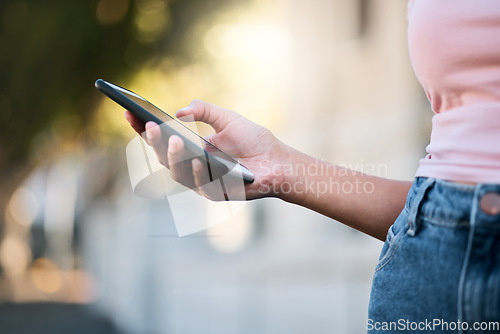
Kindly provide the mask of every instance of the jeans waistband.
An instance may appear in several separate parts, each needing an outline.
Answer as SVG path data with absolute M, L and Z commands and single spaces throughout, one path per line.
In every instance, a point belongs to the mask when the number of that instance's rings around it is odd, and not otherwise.
M 414 234 L 418 227 L 420 221 L 424 221 L 435 224 L 453 227 L 454 226 L 482 225 L 500 229 L 500 214 L 492 214 L 481 209 L 482 205 L 481 201 L 486 194 L 492 194 L 500 200 L 500 184 L 480 184 L 472 185 L 456 183 L 443 180 L 424 177 L 417 177 L 409 191 L 405 207 L 410 214 L 410 235 Z

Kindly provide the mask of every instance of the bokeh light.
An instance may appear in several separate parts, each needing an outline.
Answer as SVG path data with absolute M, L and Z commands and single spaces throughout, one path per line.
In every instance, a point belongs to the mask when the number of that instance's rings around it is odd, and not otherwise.
M 220 58 L 233 58 L 249 60 L 272 60 L 281 59 L 289 55 L 291 39 L 287 31 L 278 25 L 272 24 L 249 24 L 238 23 L 234 24 L 220 24 L 216 25 L 208 31 L 205 40 L 205 46 L 211 55 Z
M 128 11 L 130 5 L 129 0 L 99 0 L 96 10 L 96 15 L 99 22 L 103 24 L 114 24 L 120 22 L 124 18 Z
M 169 23 L 170 17 L 166 2 L 161 0 L 141 0 L 136 2 L 138 10 L 135 17 L 135 23 L 138 41 L 149 43 L 156 41 L 158 37 L 165 34 Z
M 30 270 L 30 276 L 31 280 L 35 287 L 41 291 L 41 292 L 49 294 L 54 293 L 61 289 L 63 282 L 63 275 L 56 263 L 47 258 L 39 258 L 31 265 Z
M 39 206 L 36 196 L 28 188 L 24 187 L 20 187 L 12 195 L 8 205 L 8 210 L 12 217 L 16 222 L 25 226 L 30 226 L 33 222 L 38 214 Z
M 22 276 L 25 272 L 30 262 L 32 257 L 30 248 L 26 241 L 22 238 L 18 236 L 13 235 L 9 235 L 4 237 L 1 243 L 0 248 L 0 263 L 2 267 L 9 276 L 13 276 L 15 277 Z

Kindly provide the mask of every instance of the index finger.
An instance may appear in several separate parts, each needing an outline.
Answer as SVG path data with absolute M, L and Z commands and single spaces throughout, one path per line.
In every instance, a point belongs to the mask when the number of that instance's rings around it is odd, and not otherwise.
M 133 129 L 140 135 L 145 131 L 145 124 L 130 112 L 131 111 L 126 110 L 124 113 L 124 115 L 126 119 L 130 124 Z

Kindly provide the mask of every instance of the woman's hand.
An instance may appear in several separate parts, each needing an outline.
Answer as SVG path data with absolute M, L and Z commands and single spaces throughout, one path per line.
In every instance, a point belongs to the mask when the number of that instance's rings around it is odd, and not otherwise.
M 268 130 L 230 110 L 218 107 L 202 101 L 194 100 L 189 106 L 179 110 L 176 115 L 180 119 L 188 116 L 190 120 L 201 121 L 211 125 L 215 133 L 205 139 L 227 153 L 235 157 L 253 173 L 255 178 L 253 183 L 238 187 L 235 194 L 231 189 L 224 189 L 223 197 L 217 182 L 207 183 L 208 173 L 199 159 L 186 160 L 183 140 L 176 136 L 170 136 L 168 144 L 162 142 L 160 126 L 152 122 L 144 124 L 127 111 L 125 116 L 135 130 L 144 137 L 155 150 L 161 163 L 170 168 L 172 176 L 175 180 L 194 190 L 200 194 L 214 200 L 235 199 L 251 199 L 272 196 L 303 206 L 337 220 L 363 232 L 383 240 L 389 227 L 394 221 L 404 206 L 406 195 L 412 183 L 380 178 L 321 161 L 291 148 L 282 143 Z
M 193 100 L 190 105 L 177 111 L 176 117 L 182 120 L 199 121 L 209 124 L 216 132 L 205 139 L 223 151 L 236 158 L 254 174 L 254 183 L 246 184 L 238 190 L 226 189 L 229 199 L 252 199 L 271 196 L 279 196 L 285 181 L 283 165 L 290 162 L 290 149 L 280 141 L 267 129 L 252 122 L 233 111 L 216 106 L 200 100 Z M 183 140 L 177 136 L 170 136 L 167 144 L 162 140 L 161 127 L 152 121 L 145 124 L 126 110 L 125 117 L 134 129 L 154 148 L 160 163 L 169 168 L 173 179 L 182 184 L 213 200 L 224 200 L 215 194 L 221 192 L 213 189 L 215 183 L 210 184 L 207 170 L 199 159 L 186 160 Z M 244 194 L 236 193 L 230 191 L 244 191 Z M 184 161 L 188 163 L 177 163 Z

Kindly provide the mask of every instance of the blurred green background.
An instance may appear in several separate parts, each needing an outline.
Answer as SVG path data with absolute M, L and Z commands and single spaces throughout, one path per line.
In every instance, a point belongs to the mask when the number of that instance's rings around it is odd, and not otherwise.
M 2 74 L 0 84 L 1 133 L 0 160 L 2 168 L 15 173 L 19 166 L 25 164 L 27 157 L 38 155 L 37 150 L 48 149 L 41 144 L 34 142 L 37 136 L 62 137 L 66 140 L 92 139 L 93 135 L 84 131 L 91 128 L 99 97 L 91 84 L 98 78 L 102 77 L 112 81 L 127 82 L 137 74 L 145 63 L 168 57 L 178 64 L 188 64 L 201 55 L 189 51 L 187 39 L 193 24 L 202 17 L 206 20 L 213 19 L 214 13 L 232 2 L 226 0 L 188 1 L 116 0 L 101 1 L 4 1 L 0 2 L 1 22 L 1 46 L 0 57 Z
M 139 199 L 132 195 L 125 158 L 125 146 L 135 135 L 123 118 L 123 111 L 93 88 L 98 77 L 136 91 L 171 114 L 197 97 L 231 109 L 271 129 L 281 140 L 319 158 L 385 177 L 411 180 L 428 139 L 431 113 L 411 70 L 406 47 L 406 6 L 405 2 L 365 0 L 119 0 L 60 1 L 3 0 L 0 4 L 0 333 L 74 332 L 118 333 L 357 333 L 364 331 L 371 276 L 382 244 L 318 214 L 272 199 L 249 202 L 238 216 L 209 230 L 186 238 L 177 238 L 169 201 Z M 205 204 L 186 203 L 176 208 L 195 220 L 200 215 L 216 220 L 219 214 Z M 201 125 L 202 135 L 211 131 Z

